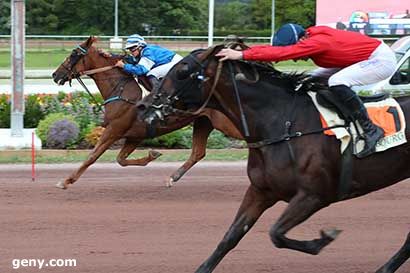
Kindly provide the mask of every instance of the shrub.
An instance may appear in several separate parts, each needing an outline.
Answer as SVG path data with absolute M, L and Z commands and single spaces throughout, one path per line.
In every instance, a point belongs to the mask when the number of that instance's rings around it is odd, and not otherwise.
M 144 140 L 143 145 L 146 146 L 162 147 L 171 148 L 191 148 L 192 144 L 192 129 L 191 125 L 186 127 L 178 130 L 156 138 L 152 139 Z
M 218 149 L 227 148 L 231 146 L 231 142 L 230 139 L 225 136 L 222 132 L 215 130 L 214 129 L 208 138 L 207 147 L 208 148 L 214 149 Z
M 193 131 L 191 126 L 187 126 L 187 127 L 153 139 L 144 140 L 143 145 L 146 146 L 160 147 L 173 148 L 192 148 L 192 135 Z M 233 142 L 228 138 L 224 136 L 224 134 L 219 131 L 214 130 L 209 136 L 207 144 L 207 148 L 216 149 L 227 148 L 231 146 Z
M 41 106 L 38 99 L 39 98 L 37 95 L 31 94 L 26 97 L 25 104 L 24 124 L 25 128 L 36 128 L 40 120 L 44 118 L 45 115 Z
M 97 143 L 105 129 L 104 127 L 98 126 L 96 128 L 95 124 L 93 128 L 90 128 L 89 132 L 85 135 L 85 141 L 89 144 L 94 147 Z
M 10 111 L 11 109 L 10 96 L 5 94 L 1 94 L 0 97 L 0 128 L 10 128 Z
M 75 92 L 65 98 L 70 100 L 64 101 L 63 102 L 64 107 L 63 111 L 67 114 L 73 116 L 78 124 L 80 129 L 80 139 L 84 139 L 87 133 L 91 132 L 88 127 L 90 126 L 95 127 L 95 124 L 100 124 L 102 120 L 102 112 L 98 110 L 95 104 L 96 103 L 89 101 L 92 100 L 89 95 L 82 92 Z M 95 96 L 98 102 L 99 99 Z
M 64 108 L 61 102 L 59 101 L 57 96 L 53 95 L 47 95 L 42 97 L 42 102 L 43 104 L 42 109 L 45 116 L 55 113 L 63 113 Z
M 39 123 L 36 130 L 36 133 L 43 143 L 44 144 L 48 143 L 47 142 L 47 138 L 50 127 L 57 121 L 63 120 L 65 119 L 70 121 L 75 122 L 73 117 L 62 113 L 54 113 L 48 115 L 42 120 Z
M 77 140 L 79 135 L 79 130 L 78 125 L 74 122 L 67 119 L 62 119 L 64 120 L 59 120 L 54 122 L 50 127 L 47 136 L 47 141 L 46 143 L 48 148 L 63 149 L 67 148 L 74 144 Z

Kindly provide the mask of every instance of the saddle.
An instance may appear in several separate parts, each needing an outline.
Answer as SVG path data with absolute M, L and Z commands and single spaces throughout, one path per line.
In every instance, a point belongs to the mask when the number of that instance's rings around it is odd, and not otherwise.
M 337 113 L 340 118 L 346 121 L 353 121 L 351 117 L 349 115 L 350 111 L 342 104 L 335 98 L 331 91 L 325 89 L 321 89 L 316 91 L 317 95 L 317 101 L 320 105 L 333 111 Z M 363 103 L 374 102 L 382 101 L 383 100 L 389 97 L 389 96 L 390 95 L 381 93 L 382 94 L 377 94 L 370 96 L 359 96 Z

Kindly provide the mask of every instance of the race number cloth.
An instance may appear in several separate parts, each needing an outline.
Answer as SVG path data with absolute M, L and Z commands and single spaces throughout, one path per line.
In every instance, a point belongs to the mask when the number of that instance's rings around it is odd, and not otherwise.
M 380 152 L 407 142 L 405 134 L 406 125 L 404 115 L 400 106 L 394 98 L 388 98 L 382 101 L 365 103 L 369 116 L 373 123 L 383 128 L 385 132 L 385 137 L 378 141 L 376 148 L 376 152 Z M 344 124 L 344 121 L 333 111 L 318 104 L 315 92 L 308 92 L 321 115 L 321 120 L 323 128 L 329 127 L 331 126 Z M 344 128 L 337 128 L 329 130 L 323 132 L 327 135 L 335 135 L 341 142 L 341 153 L 345 150 L 351 138 L 349 132 Z M 364 148 L 364 140 L 361 140 L 356 143 L 355 150 L 357 154 Z M 350 125 L 350 130 L 355 141 L 358 135 L 355 127 L 352 122 Z M 362 133 L 362 129 L 356 121 L 360 133 Z

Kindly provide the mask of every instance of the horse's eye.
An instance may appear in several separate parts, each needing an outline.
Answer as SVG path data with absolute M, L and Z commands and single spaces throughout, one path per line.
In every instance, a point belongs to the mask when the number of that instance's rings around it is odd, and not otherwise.
M 190 76 L 190 69 L 188 64 L 183 64 L 181 68 L 177 70 L 176 75 L 177 79 L 179 80 L 183 80 Z

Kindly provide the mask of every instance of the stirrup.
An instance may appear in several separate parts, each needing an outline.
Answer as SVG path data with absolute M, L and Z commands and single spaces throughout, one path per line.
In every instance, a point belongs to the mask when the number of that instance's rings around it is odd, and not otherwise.
M 354 154 L 359 158 L 363 158 L 368 156 L 372 154 L 376 151 L 376 146 L 378 141 L 384 137 L 384 131 L 383 129 L 376 125 L 373 125 L 376 127 L 376 131 L 375 134 L 377 134 L 374 138 L 372 146 L 369 146 L 366 136 L 368 135 L 364 134 L 365 136 L 365 144 L 363 149 L 361 152 Z

